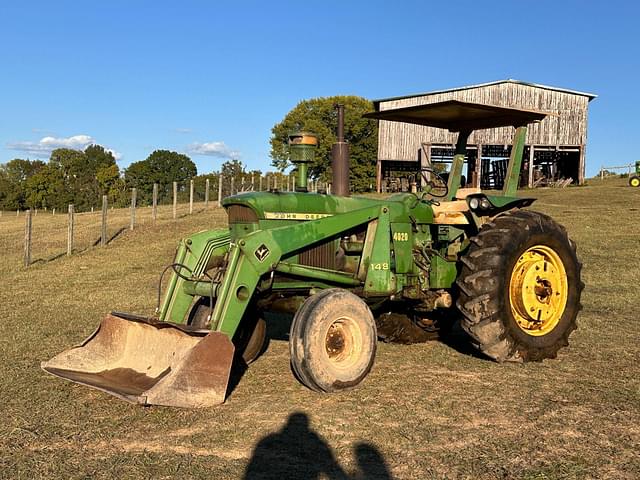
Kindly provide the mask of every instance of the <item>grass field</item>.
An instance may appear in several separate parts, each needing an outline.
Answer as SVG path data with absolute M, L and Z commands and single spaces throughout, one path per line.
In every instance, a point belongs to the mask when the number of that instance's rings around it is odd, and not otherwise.
M 409 346 L 380 344 L 374 369 L 360 388 L 338 395 L 320 395 L 303 388 L 290 373 L 287 342 L 281 339 L 287 325 L 276 324 L 269 330 L 273 338 L 266 353 L 250 367 L 223 406 L 199 411 L 130 405 L 111 396 L 43 374 L 39 363 L 85 338 L 111 309 L 152 314 L 159 271 L 171 260 L 178 239 L 194 231 L 226 225 L 223 211 L 214 208 L 172 221 L 167 214 L 155 227 L 147 221 L 133 232 L 124 232 L 104 248 L 91 248 L 72 256 L 21 268 L 23 217 L 0 216 L 0 411 L 0 478 L 376 478 L 413 479 L 446 478 L 491 479 L 640 479 L 640 326 L 639 322 L 640 190 L 627 187 L 623 179 L 590 186 L 536 191 L 535 209 L 551 214 L 568 228 L 584 264 L 583 310 L 569 348 L 561 352 L 558 359 L 535 364 L 501 365 L 479 358 L 466 349 L 437 342 Z M 34 220 L 34 258 L 50 258 L 66 250 L 64 219 L 40 214 Z M 86 234 L 79 243 L 85 249 L 99 236 L 99 225 L 87 219 Z M 114 212 L 113 232 L 128 225 L 128 211 Z

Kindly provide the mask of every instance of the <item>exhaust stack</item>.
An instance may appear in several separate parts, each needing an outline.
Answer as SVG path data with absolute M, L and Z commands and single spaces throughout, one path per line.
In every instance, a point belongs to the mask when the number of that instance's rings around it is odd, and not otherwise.
M 349 146 L 344 139 L 344 105 L 338 103 L 335 107 L 337 111 L 338 120 L 337 131 L 337 141 L 332 147 L 332 184 L 331 193 L 338 196 L 350 197 L 349 168 L 350 170 L 349 151 Z

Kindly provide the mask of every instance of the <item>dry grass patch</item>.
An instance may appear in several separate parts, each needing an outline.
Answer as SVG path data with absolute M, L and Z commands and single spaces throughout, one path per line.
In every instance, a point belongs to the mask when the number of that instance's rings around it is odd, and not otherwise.
M 437 343 L 407 346 L 380 344 L 375 368 L 360 388 L 337 395 L 318 395 L 299 385 L 290 372 L 286 340 L 271 340 L 268 352 L 250 367 L 224 406 L 202 410 L 184 410 L 130 405 L 110 396 L 45 375 L 38 364 L 85 337 L 111 308 L 149 314 L 154 306 L 158 273 L 171 260 L 178 238 L 198 230 L 224 226 L 224 214 L 216 208 L 174 221 L 166 219 L 123 234 L 105 248 L 92 248 L 74 256 L 20 268 L 22 221 L 0 216 L 0 303 L 4 310 L 0 326 L 0 402 L 3 414 L 0 429 L 0 477 L 10 478 L 242 478 L 247 466 L 264 461 L 264 473 L 288 471 L 289 478 L 314 478 L 325 446 L 339 469 L 351 477 L 364 466 L 371 477 L 416 478 L 634 479 L 640 476 L 637 446 L 640 442 L 640 370 L 637 345 L 640 332 L 637 315 L 639 275 L 636 265 L 640 246 L 640 192 L 616 181 L 584 187 L 528 192 L 540 199 L 533 207 L 550 214 L 567 227 L 584 264 L 584 308 L 570 346 L 558 359 L 527 365 L 499 365 L 473 355 L 461 345 Z M 51 222 L 48 244 L 34 248 L 35 256 L 64 249 L 66 230 L 60 234 Z M 269 326 L 272 334 L 286 332 L 286 322 Z M 120 212 L 125 227 L 128 223 L 128 211 Z

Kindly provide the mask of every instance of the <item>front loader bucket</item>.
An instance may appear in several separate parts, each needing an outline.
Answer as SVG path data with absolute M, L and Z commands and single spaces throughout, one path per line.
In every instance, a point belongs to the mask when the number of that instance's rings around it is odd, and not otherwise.
M 189 331 L 182 326 L 165 323 L 149 323 L 137 320 L 129 320 L 110 314 L 105 317 L 96 331 L 81 344 L 59 354 L 50 360 L 42 363 L 42 368 L 49 373 L 108 393 L 128 401 L 145 405 L 161 405 L 183 407 L 204 407 L 219 404 L 224 402 L 234 354 L 233 342 L 221 332 Z

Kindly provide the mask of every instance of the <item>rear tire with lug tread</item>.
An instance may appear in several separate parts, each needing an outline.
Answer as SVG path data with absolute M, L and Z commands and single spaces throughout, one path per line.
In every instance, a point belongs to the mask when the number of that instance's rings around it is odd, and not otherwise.
M 462 268 L 457 285 L 459 289 L 458 308 L 462 314 L 461 326 L 471 337 L 475 347 L 489 357 L 499 362 L 524 362 L 556 357 L 558 350 L 568 345 L 569 334 L 576 328 L 576 317 L 581 308 L 580 298 L 584 285 L 581 280 L 581 265 L 577 258 L 575 245 L 568 237 L 565 229 L 548 216 L 538 212 L 526 210 L 516 210 L 497 217 L 482 227 L 478 235 L 472 238 L 470 247 L 461 260 Z
M 291 326 L 289 343 L 292 369 L 299 381 L 312 390 L 320 392 L 335 392 L 355 387 L 362 382 L 373 366 L 377 343 L 377 335 L 375 321 L 370 309 L 363 300 L 345 289 L 326 289 L 308 298 L 296 313 Z

